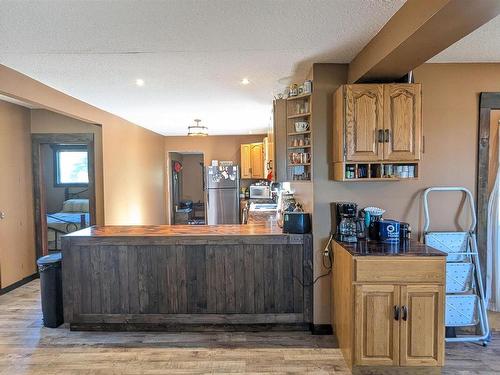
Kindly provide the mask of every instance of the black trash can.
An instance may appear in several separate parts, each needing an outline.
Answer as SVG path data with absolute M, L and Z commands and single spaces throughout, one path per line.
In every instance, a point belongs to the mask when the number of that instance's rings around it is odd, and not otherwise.
M 60 252 L 39 258 L 37 262 L 38 268 L 40 275 L 41 297 L 43 317 L 44 327 L 55 328 L 62 324 L 64 320 L 63 315 L 62 286 L 62 281 L 61 264 L 62 256 Z

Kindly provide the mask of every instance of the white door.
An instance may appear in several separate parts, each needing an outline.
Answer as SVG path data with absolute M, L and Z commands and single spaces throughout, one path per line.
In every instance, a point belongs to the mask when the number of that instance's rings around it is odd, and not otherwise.
M 30 123 L 30 112 L 25 108 L 5 102 L 0 101 L 0 237 L 0 287 L 4 288 L 36 272 L 35 261 L 34 219 L 33 202 L 33 196 Z

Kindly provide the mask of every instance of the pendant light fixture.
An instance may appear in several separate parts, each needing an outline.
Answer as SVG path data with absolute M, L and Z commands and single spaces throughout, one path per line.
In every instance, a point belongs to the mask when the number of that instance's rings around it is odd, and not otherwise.
M 193 121 L 197 124 L 196 125 L 188 126 L 188 136 L 208 136 L 208 128 L 205 126 L 200 125 L 201 120 L 200 119 L 196 119 Z

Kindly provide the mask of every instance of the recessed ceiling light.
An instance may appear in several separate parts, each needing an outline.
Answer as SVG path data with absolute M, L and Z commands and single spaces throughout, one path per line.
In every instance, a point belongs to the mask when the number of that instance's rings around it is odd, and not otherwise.
M 144 86 L 145 82 L 144 80 L 139 78 L 140 79 L 136 79 L 136 82 L 135 80 L 137 86 L 141 87 Z
M 250 82 L 248 78 L 244 78 L 241 80 L 241 84 L 246 85 L 248 85 Z

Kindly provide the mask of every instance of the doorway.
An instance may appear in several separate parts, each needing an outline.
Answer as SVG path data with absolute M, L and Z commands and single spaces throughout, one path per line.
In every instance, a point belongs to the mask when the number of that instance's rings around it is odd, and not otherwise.
M 37 257 L 61 250 L 61 236 L 82 229 L 95 224 L 96 201 L 95 196 L 95 163 L 94 134 L 90 133 L 80 134 L 32 134 L 32 153 L 35 211 L 35 230 Z
M 204 157 L 203 153 L 189 152 L 169 152 L 168 157 L 170 169 L 169 177 L 170 195 L 169 193 L 170 209 L 170 223 L 176 225 L 186 224 L 195 225 L 201 225 L 205 224 L 205 197 L 204 174 Z

